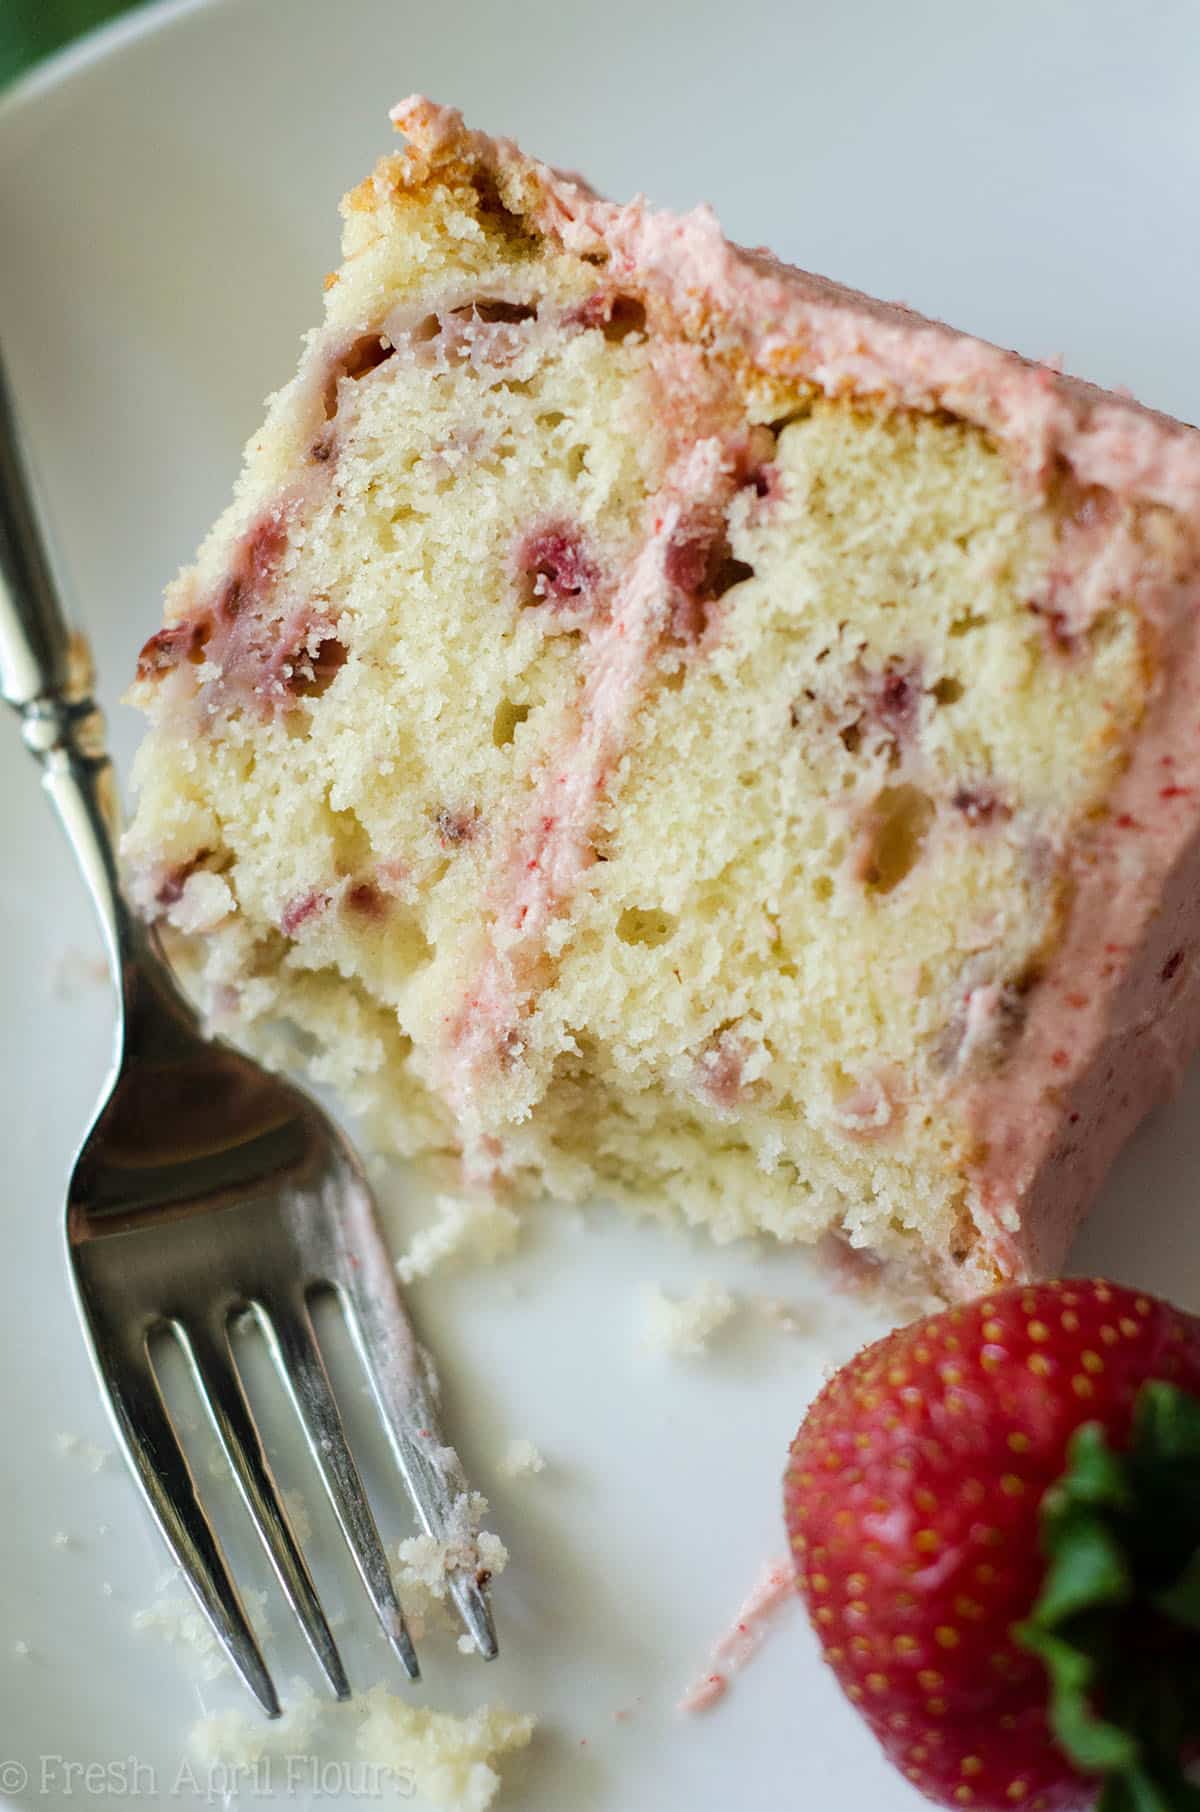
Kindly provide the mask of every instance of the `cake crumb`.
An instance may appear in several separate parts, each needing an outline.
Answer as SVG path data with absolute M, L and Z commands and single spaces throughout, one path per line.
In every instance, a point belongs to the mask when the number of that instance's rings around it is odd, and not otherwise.
M 534 1443 L 524 1438 L 510 1440 L 498 1463 L 498 1470 L 502 1477 L 510 1478 L 539 1473 L 545 1470 L 545 1459 Z
M 197 870 L 184 881 L 179 898 L 168 907 L 166 918 L 175 929 L 190 935 L 211 931 L 236 909 L 236 901 L 228 884 L 221 876 L 205 870 Z
M 113 1457 L 113 1450 L 71 1432 L 60 1432 L 55 1439 L 56 1450 L 62 1455 L 78 1459 L 89 1471 L 96 1473 L 103 1469 Z
M 288 1752 L 311 1740 L 322 1721 L 322 1714 L 329 1709 L 300 1678 L 292 1681 L 281 1716 L 270 1724 L 236 1709 L 206 1713 L 192 1725 L 188 1734 L 188 1746 L 199 1760 L 209 1765 L 250 1768 L 273 1752 Z M 347 1701 L 347 1705 L 358 1705 L 362 1701 Z
M 460 1571 L 473 1572 L 482 1584 L 502 1573 L 509 1559 L 507 1548 L 497 1535 L 479 1527 L 489 1505 L 481 1493 L 460 1494 L 453 1505 L 444 1541 L 424 1533 L 399 1542 L 397 1585 L 405 1617 L 415 1640 L 419 1640 L 430 1630 L 454 1628 L 446 1608 L 451 1574 Z
M 416 1791 L 436 1807 L 453 1807 L 458 1812 L 486 1812 L 500 1787 L 500 1777 L 493 1764 L 498 1757 L 529 1745 L 535 1723 L 531 1716 L 514 1714 L 500 1706 L 483 1705 L 464 1717 L 416 1706 L 378 1686 L 363 1695 L 364 1718 L 358 1733 L 357 1748 L 372 1762 L 410 1780 Z
M 734 1316 L 737 1306 L 735 1297 L 709 1279 L 691 1296 L 670 1299 L 657 1285 L 647 1286 L 643 1292 L 643 1344 L 651 1350 L 678 1356 L 695 1356 L 705 1351 L 713 1335 Z
M 502 1782 L 496 1764 L 504 1756 L 529 1746 L 536 1720 L 487 1703 L 462 1716 L 415 1704 L 378 1685 L 342 1705 L 320 1701 L 300 1682 L 296 1682 L 283 1717 L 269 1724 L 239 1711 L 211 1713 L 197 1721 L 188 1736 L 191 1750 L 203 1763 L 250 1770 L 266 1756 L 294 1754 L 299 1746 L 320 1745 L 353 1729 L 356 1749 L 381 1777 L 388 1777 L 396 1797 L 419 1797 L 429 1805 L 459 1812 L 487 1812 Z
M 229 1662 L 217 1637 L 204 1614 L 191 1597 L 178 1591 L 176 1576 L 170 1576 L 169 1583 L 152 1604 L 134 1612 L 131 1624 L 136 1631 L 152 1631 L 178 1649 L 190 1649 L 198 1661 L 201 1678 L 206 1681 L 214 1680 L 229 1670 Z M 265 1636 L 271 1635 L 266 1616 L 267 1596 L 262 1590 L 246 1589 L 243 1594 L 248 1612 L 258 1632 Z
M 443 1195 L 436 1198 L 437 1219 L 415 1234 L 407 1250 L 396 1263 L 401 1283 L 407 1284 L 429 1275 L 439 1265 L 451 1258 L 468 1257 L 481 1264 L 490 1264 L 510 1254 L 516 1246 L 520 1222 L 514 1211 L 491 1196 L 482 1194 L 458 1197 Z

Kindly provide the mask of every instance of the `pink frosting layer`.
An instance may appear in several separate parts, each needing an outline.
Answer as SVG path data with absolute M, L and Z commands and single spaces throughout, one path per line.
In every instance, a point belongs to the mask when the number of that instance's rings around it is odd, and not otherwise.
M 1118 498 L 1164 505 L 1192 527 L 1193 564 L 1185 582 L 1170 591 L 1131 562 L 1120 574 L 1120 590 L 1156 628 L 1163 653 L 1156 689 L 1105 818 L 1068 853 L 1073 900 L 1063 938 L 1031 1000 L 1022 1034 L 1001 1070 L 961 1088 L 962 1107 L 978 1146 L 969 1202 L 996 1270 L 1015 1275 L 1058 1269 L 1078 1219 L 1132 1126 L 1171 1086 L 1200 1034 L 1200 652 L 1195 548 L 1200 539 L 1200 432 L 892 304 L 884 304 L 727 242 L 708 208 L 682 216 L 604 201 L 580 181 L 526 158 L 512 143 L 466 131 L 457 112 L 414 97 L 393 110 L 417 178 L 444 161 L 470 159 L 491 169 L 506 200 L 570 250 L 606 254 L 609 279 L 663 299 L 680 319 L 769 372 L 814 384 L 829 394 L 879 398 L 918 410 L 944 409 L 983 428 L 1005 447 L 1023 481 L 1035 489 L 1065 472 Z M 511 901 L 536 923 L 579 874 L 581 842 L 567 815 Z M 612 739 L 606 734 L 569 784 L 577 790 L 598 785 Z M 1066 574 L 1066 618 L 1088 603 Z M 622 668 L 621 697 L 627 700 L 637 685 Z M 626 707 L 613 696 L 613 732 Z
M 1174 1091 L 1187 1060 L 1200 1042 L 1200 823 L 1200 640 L 1192 611 L 1178 623 L 1169 672 L 1134 748 L 1129 767 L 1111 794 L 1109 814 L 1071 855 L 1074 902 L 1063 939 L 1033 999 L 1022 1037 L 1004 1069 L 968 1093 L 968 1114 L 985 1153 L 973 1177 L 973 1207 L 1003 1271 L 1025 1276 L 1060 1270 L 1076 1226 L 1124 1140 L 1147 1111 Z
M 408 139 L 417 170 L 456 158 L 472 157 L 493 168 L 542 231 L 573 251 L 607 253 L 611 277 L 628 277 L 668 295 L 679 316 L 717 323 L 726 343 L 739 343 L 764 370 L 800 377 L 832 394 L 882 396 L 916 409 L 942 408 L 985 427 L 1014 451 L 1030 478 L 1041 478 L 1062 458 L 1082 482 L 1165 504 L 1191 516 L 1200 513 L 1200 433 L 1143 406 L 922 317 L 899 304 L 878 302 L 826 279 L 783 264 L 765 250 L 748 251 L 725 240 L 712 209 L 702 206 L 683 216 L 653 209 L 640 197 L 622 206 L 599 197 L 584 183 L 525 156 L 512 142 L 466 130 L 458 112 L 415 96 L 394 107 L 391 117 Z
M 672 554 L 696 509 L 725 502 L 738 481 L 740 447 L 725 447 L 714 437 L 687 447 L 656 500 L 649 534 L 623 576 L 609 613 L 588 633 L 586 655 L 587 672 L 578 714 L 555 759 L 546 763 L 515 839 L 512 859 L 491 901 L 493 920 L 478 978 L 451 1025 L 443 1082 L 456 1108 L 468 1121 L 474 1076 L 519 1046 L 521 1016 L 528 997 L 531 972 L 541 954 L 552 919 L 574 895 L 583 874 L 594 859 L 592 842 L 597 802 L 613 764 L 624 746 L 625 734 L 661 638 L 670 625 Z M 472 1175 L 489 1175 L 493 1167 L 489 1141 L 483 1154 L 467 1153 Z

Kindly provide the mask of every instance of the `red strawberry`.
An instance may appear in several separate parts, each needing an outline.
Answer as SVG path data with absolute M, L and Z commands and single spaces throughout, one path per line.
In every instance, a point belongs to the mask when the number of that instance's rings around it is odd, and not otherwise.
M 793 1442 L 785 1483 L 785 1512 L 799 1583 L 827 1660 L 893 1761 L 930 1799 L 979 1812 L 1065 1812 L 1100 1802 L 1103 1812 L 1197 1812 L 1200 1790 L 1187 1785 L 1179 1769 L 1200 1743 L 1200 1321 L 1152 1298 L 1103 1282 L 1068 1280 L 1007 1290 L 914 1324 L 867 1348 L 824 1387 Z

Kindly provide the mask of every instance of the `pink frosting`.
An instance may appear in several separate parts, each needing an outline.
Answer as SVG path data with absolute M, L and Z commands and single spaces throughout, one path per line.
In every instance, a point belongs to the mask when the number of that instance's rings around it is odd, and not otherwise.
M 648 536 L 621 579 L 609 613 L 590 627 L 587 645 L 587 673 L 577 718 L 553 759 L 547 760 L 515 839 L 512 859 L 490 901 L 493 917 L 480 970 L 459 1012 L 450 1019 L 443 1082 L 459 1113 L 468 1113 L 474 1079 L 498 1059 L 519 1051 L 521 1017 L 529 996 L 531 974 L 554 916 L 573 897 L 582 876 L 594 859 L 592 841 L 597 803 L 645 681 L 654 651 L 670 626 L 672 557 L 688 512 L 727 500 L 737 482 L 740 448 L 726 448 L 715 438 L 688 447 L 657 497 Z
M 786 1558 L 768 1563 L 731 1624 L 712 1646 L 709 1666 L 689 1687 L 679 1702 L 679 1710 L 690 1713 L 708 1709 L 726 1695 L 732 1676 L 741 1670 L 758 1650 L 778 1612 L 784 1605 L 795 1601 L 795 1576 L 790 1560 Z
M 899 304 L 878 302 L 826 279 L 783 264 L 764 250 L 748 251 L 727 242 L 711 209 L 704 205 L 683 216 L 651 209 L 642 197 L 620 206 L 598 196 L 584 183 L 527 157 L 510 141 L 466 130 L 458 112 L 415 95 L 392 109 L 392 119 L 407 137 L 418 169 L 457 157 L 475 158 L 508 180 L 540 230 L 580 253 L 604 251 L 610 276 L 665 294 L 681 318 L 717 319 L 728 342 L 738 342 L 762 368 L 816 384 L 830 394 L 878 395 L 915 409 L 942 408 L 985 427 L 1012 449 L 1030 478 L 1041 479 L 1063 458 L 1082 483 L 1165 504 L 1190 515 L 1200 511 L 1200 434 L 1164 415 L 918 315 Z
M 1021 1038 L 1004 1067 L 969 1090 L 969 1118 L 984 1150 L 973 1179 L 972 1207 L 1004 1272 L 1035 1275 L 1059 1270 L 1078 1221 L 1124 1140 L 1147 1110 L 1174 1091 L 1186 1061 L 1200 1040 L 1200 968 L 1196 961 L 1200 924 L 1200 639 L 1191 610 L 1177 625 L 1169 682 L 1164 682 L 1113 794 L 1108 814 L 1071 858 L 1075 894 L 1064 938 L 1033 997 Z

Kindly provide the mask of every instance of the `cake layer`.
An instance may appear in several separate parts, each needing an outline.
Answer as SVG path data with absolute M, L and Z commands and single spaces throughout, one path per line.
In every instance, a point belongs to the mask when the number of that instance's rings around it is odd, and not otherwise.
M 410 146 L 347 199 L 345 258 L 294 382 L 273 401 L 229 511 L 168 595 L 166 624 L 143 649 L 134 696 L 151 716 L 127 854 L 144 910 L 161 917 L 218 1024 L 252 1037 L 284 1021 L 313 1075 L 336 1084 L 387 1146 L 451 1160 L 473 1184 L 674 1207 L 725 1237 L 761 1230 L 809 1242 L 831 1233 L 958 1292 L 1055 1264 L 1115 1148 L 1200 1033 L 1193 973 L 1200 752 L 1195 625 L 1200 436 L 1119 399 L 726 244 L 706 211 L 681 219 L 608 203 L 426 102 L 396 110 Z

